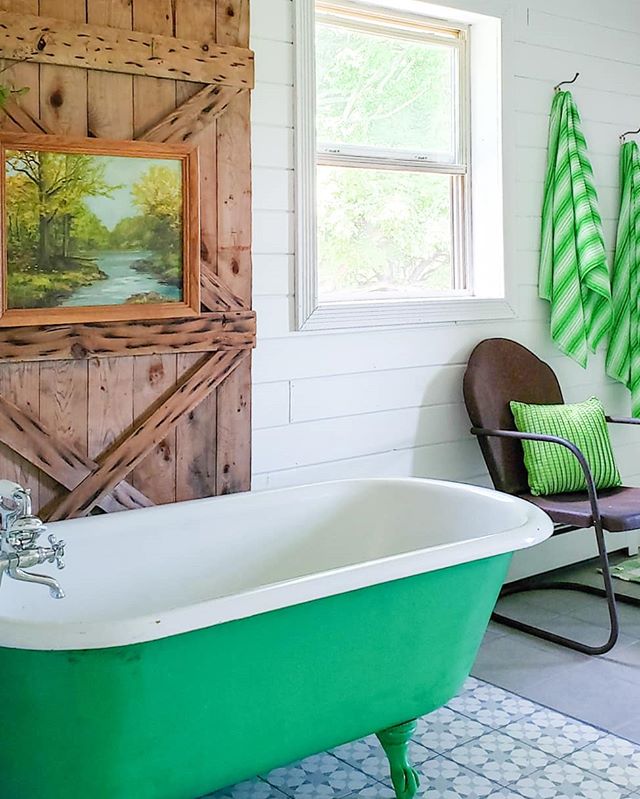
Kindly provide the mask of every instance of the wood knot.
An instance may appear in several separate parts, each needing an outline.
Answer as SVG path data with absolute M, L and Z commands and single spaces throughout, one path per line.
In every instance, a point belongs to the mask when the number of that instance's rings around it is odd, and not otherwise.
M 44 35 L 39 38 L 39 39 L 36 45 L 36 50 L 40 52 L 44 51 L 47 45 L 47 41 Z
M 231 262 L 231 267 L 233 274 L 238 274 L 240 270 L 240 267 L 238 261 L 234 257 Z
M 57 89 L 51 93 L 50 98 L 50 103 L 54 108 L 58 108 L 62 106 L 64 101 L 63 95 L 61 89 Z
M 78 342 L 75 342 L 71 347 L 71 354 L 73 358 L 77 359 L 81 359 L 86 358 L 88 354 L 88 350 L 84 346 Z
M 172 457 L 172 452 L 171 447 L 167 441 L 162 441 L 158 446 L 161 458 L 166 462 L 170 461 Z
M 153 365 L 149 368 L 148 375 L 149 382 L 153 385 L 163 378 L 164 374 L 164 368 L 161 362 Z
M 235 10 L 232 5 L 228 5 L 227 8 L 227 15 L 232 18 L 235 17 Z

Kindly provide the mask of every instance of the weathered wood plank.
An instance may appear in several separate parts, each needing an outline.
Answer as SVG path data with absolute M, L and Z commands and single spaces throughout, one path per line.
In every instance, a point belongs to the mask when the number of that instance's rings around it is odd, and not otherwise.
M 251 364 L 249 356 L 220 387 L 218 391 L 218 407 L 216 441 L 217 445 L 217 462 L 216 493 L 220 495 L 250 490 L 251 484 Z
M 7 117 L 14 125 L 13 130 L 26 133 L 49 134 L 53 133 L 39 117 L 31 115 L 22 104 L 13 99 L 9 99 L 3 109 L 4 113 Z
M 157 444 L 131 475 L 132 482 L 143 489 L 148 486 L 157 502 L 175 502 L 175 432 L 171 431 L 165 439 Z M 134 134 L 137 138 L 142 131 L 146 130 L 167 114 L 176 110 L 176 82 L 158 78 L 135 76 L 134 81 Z M 134 359 L 134 418 L 138 417 L 148 406 L 168 389 L 177 379 L 175 354 L 160 356 L 146 356 Z M 145 0 L 133 0 L 133 29 L 147 33 L 171 36 L 175 34 L 170 0 L 158 0 L 152 4 Z
M 88 360 L 88 453 L 91 458 L 96 460 L 103 456 L 120 436 L 133 425 L 133 357 L 128 358 L 109 358 Z
M 48 128 L 59 134 L 67 134 L 75 136 L 87 136 L 87 71 L 63 65 L 55 65 L 52 61 L 40 69 L 40 118 Z M 84 23 L 86 16 L 86 0 L 67 0 L 63 3 L 58 0 L 40 0 L 39 13 L 45 16 L 53 12 L 63 18 L 60 22 L 68 28 Z M 17 15 L 20 21 L 42 19 L 25 15 Z M 0 26 L 0 44 L 5 31 Z M 16 15 L 6 15 L 11 18 Z
M 222 45 L 210 40 L 194 41 L 146 32 L 132 32 L 127 30 L 82 23 L 69 25 L 66 5 L 56 0 L 48 0 L 45 12 L 41 2 L 40 9 L 42 16 L 0 12 L 0 53 L 5 59 L 20 60 L 28 57 L 35 63 L 79 67 L 88 69 L 148 76 L 201 83 L 215 83 L 242 88 L 252 87 L 254 83 L 254 55 L 248 48 Z M 49 10 L 56 12 L 58 18 L 46 16 Z
M 196 408 L 180 420 L 176 427 L 176 500 L 187 500 L 216 494 L 216 450 L 217 392 L 213 391 Z M 199 150 L 200 169 L 201 277 L 201 301 L 206 309 L 210 302 L 202 300 L 202 291 L 207 277 L 215 272 L 215 264 L 211 264 L 209 259 L 216 256 L 217 246 L 216 146 L 217 138 L 216 115 L 213 110 L 205 113 L 208 117 L 206 126 L 194 131 Z M 204 35 L 216 40 L 215 0 L 175 0 L 175 34 L 187 38 Z M 177 372 L 180 377 L 197 362 L 197 356 L 193 354 L 182 354 L 177 356 Z M 195 85 L 182 82 L 177 83 L 177 101 L 183 103 L 193 97 Z M 220 109 L 227 104 L 221 98 L 236 91 L 233 87 L 221 87 L 221 93 L 216 95 Z M 217 302 L 211 310 L 227 310 L 231 307 Z M 201 94 L 210 95 L 210 87 L 202 87 Z
M 49 132 L 83 137 L 87 135 L 88 96 L 86 71 L 62 66 L 44 65 L 39 68 L 40 116 L 38 120 Z M 87 374 L 86 365 L 76 365 L 76 369 L 61 369 L 56 372 L 54 387 L 61 405 L 51 404 L 53 398 L 49 396 L 47 383 L 53 373 L 39 364 L 33 364 L 40 369 L 41 410 L 40 419 L 52 429 L 63 431 L 67 417 L 77 419 L 77 437 L 65 438 L 65 443 L 75 446 L 83 456 L 87 456 L 87 424 Z M 84 23 L 86 15 L 86 3 L 82 0 L 70 0 L 60 9 L 58 0 L 39 0 L 39 13 L 57 15 L 70 21 L 66 24 Z M 60 495 L 60 488 L 43 476 L 41 482 L 41 506 L 44 507 Z M 68 401 L 69 407 L 63 408 Z
M 148 72 L 145 76 L 135 76 L 134 81 L 134 135 L 137 139 L 141 134 L 168 114 L 174 111 L 176 106 L 176 83 L 153 76 Z M 173 19 L 171 0 L 155 0 L 154 4 L 143 0 L 133 0 L 133 23 L 134 31 L 143 31 L 147 33 L 173 35 Z
M 214 85 L 203 88 L 137 139 L 144 141 L 165 142 L 185 142 L 191 140 L 207 127 L 224 112 L 232 101 L 243 91 L 234 87 L 227 87 Z
M 15 452 L 20 453 L 33 467 L 41 470 L 69 489 L 73 489 L 97 468 L 98 464 L 79 453 L 77 449 L 54 437 L 50 429 L 32 415 L 8 400 L 4 396 L 0 398 L 0 442 Z M 146 507 L 152 504 L 147 498 L 127 483 L 120 482 L 113 491 L 103 497 L 98 504 L 105 510 L 114 511 Z
M 175 502 L 176 442 L 175 430 L 172 430 L 157 446 L 153 448 L 131 475 L 131 483 L 146 494 L 157 504 Z M 177 381 L 176 364 L 176 356 L 140 356 L 133 359 L 134 370 L 133 381 L 133 410 L 134 418 L 140 417 L 159 397 L 167 394 Z
M 183 416 L 191 411 L 226 379 L 248 355 L 243 351 L 228 353 L 218 353 L 205 357 L 180 380 L 174 393 L 169 398 L 161 398 L 142 419 L 137 420 L 129 434 L 101 458 L 99 468 L 78 485 L 55 509 L 50 516 L 50 520 L 60 520 L 76 514 L 88 514 L 105 494 L 109 492 L 141 462 L 150 450 L 161 442 Z
M 39 385 L 40 397 L 40 407 L 39 420 L 44 427 L 55 432 L 56 437 L 79 453 L 86 455 L 88 442 L 87 420 L 88 412 L 87 380 L 88 378 L 87 361 L 52 361 L 46 360 L 39 363 L 40 373 Z M 53 479 L 42 473 L 40 483 L 40 506 L 44 507 L 55 498 L 60 498 L 64 489 Z
M 0 396 L 11 402 L 18 404 L 28 413 L 37 418 L 40 411 L 39 380 L 38 364 L 5 364 L 0 367 Z M 38 509 L 40 502 L 40 477 L 37 467 L 31 464 L 21 448 L 13 451 L 0 447 L 0 477 L 18 482 L 32 491 L 33 506 Z
M 177 101 L 175 81 L 152 77 L 135 76 L 134 81 L 134 134 L 137 138 L 141 132 L 148 129 L 168 114 L 175 111 Z M 154 447 L 130 476 L 134 484 L 142 488 L 148 485 L 150 480 L 157 487 L 153 496 L 157 501 L 170 502 L 175 501 L 175 458 L 176 442 L 175 431 L 173 430 Z M 161 356 L 152 361 L 145 357 L 142 364 L 137 357 L 134 362 L 134 418 L 167 390 L 167 377 L 171 385 L 177 380 L 177 360 L 175 354 Z M 133 0 L 133 26 L 135 30 L 147 33 L 171 36 L 175 35 L 173 8 L 171 0 L 156 0 L 152 4 L 146 0 Z M 139 393 L 143 393 L 146 399 L 146 405 L 136 403 Z
M 232 311 L 245 308 L 245 304 L 242 299 L 231 292 L 216 273 L 213 270 L 213 264 L 207 264 L 203 261 L 201 269 L 201 301 L 204 306 L 212 311 Z
M 217 125 L 218 258 L 217 275 L 231 291 L 249 305 L 251 298 L 251 246 L 252 242 L 251 169 L 250 92 L 238 96 L 219 119 Z M 218 17 L 217 32 L 218 42 L 236 44 L 248 42 L 249 29 L 248 25 L 249 3 L 245 0 L 217 0 Z
M 18 403 L 29 412 L 37 416 L 40 410 L 39 383 L 39 364 L 0 365 L 0 394 L 13 401 Z M 38 116 L 40 111 L 39 86 L 39 67 L 34 64 L 15 64 L 2 76 L 16 88 L 28 87 L 29 91 L 22 98 L 24 113 L 18 115 L 21 123 L 29 125 L 29 119 Z M 31 489 L 34 507 L 38 508 L 40 501 L 40 472 L 19 454 L 14 453 L 4 446 L 0 446 L 0 477 L 17 481 Z M 19 13 L 38 13 L 38 0 L 0 0 L 0 8 L 7 8 L 11 5 Z M 16 104 L 12 101 L 9 108 L 12 109 Z
M 202 286 L 202 274 L 216 272 L 217 244 L 217 120 L 211 111 L 207 125 L 194 134 L 199 149 L 200 175 L 200 218 L 201 288 Z M 217 20 L 215 0 L 175 0 L 175 14 L 176 36 L 194 37 L 200 31 L 207 36 L 217 40 Z M 179 102 L 184 102 L 193 94 L 192 87 L 182 81 L 177 83 L 177 97 Z M 215 413 L 215 399 L 211 396 L 198 413 Z M 207 303 L 203 303 L 205 309 L 219 310 L 223 307 L 216 304 L 213 308 Z M 219 94 L 220 108 L 224 103 Z M 210 411 L 206 405 L 211 405 Z
M 2 76 L 14 90 L 27 88 L 27 93 L 20 98 L 20 105 L 12 98 L 7 105 L 7 108 L 15 113 L 2 119 L 2 128 L 9 130 L 16 124 L 18 129 L 36 133 L 34 129 L 26 126 L 36 123 L 40 115 L 39 78 L 39 65 L 24 62 L 12 64 L 9 70 Z M 39 14 L 39 0 L 0 0 L 0 11 L 9 11 L 20 14 Z M 17 121 L 16 117 L 21 118 L 21 122 Z
M 214 312 L 178 320 L 144 320 L 128 323 L 118 322 L 8 328 L 0 328 L 0 361 L 61 360 L 75 360 L 89 358 L 125 357 L 135 355 L 148 355 L 183 352 L 208 352 L 216 350 L 249 349 L 255 347 L 255 313 L 251 311 Z
M 225 44 L 232 44 L 241 46 L 248 46 L 250 35 L 250 0 L 216 0 L 217 16 L 217 42 Z
M 195 409 L 183 416 L 176 426 L 176 501 L 184 501 L 209 496 L 216 494 L 216 453 L 217 401 L 216 392 L 212 392 Z M 182 375 L 196 364 L 199 356 L 195 354 L 179 354 L 177 358 L 178 375 Z
M 96 458 L 103 454 L 124 431 L 130 428 L 133 422 L 133 379 L 134 361 L 132 357 L 109 357 L 88 361 L 88 411 L 89 427 L 88 438 L 89 456 Z M 133 87 L 134 78 L 129 75 L 104 72 L 89 71 L 89 108 L 88 115 L 91 131 L 98 138 L 112 136 L 116 139 L 131 140 L 134 132 Z M 101 26 L 113 25 L 130 32 L 133 22 L 133 13 L 130 0 L 98 0 L 87 0 L 88 22 Z M 78 353 L 83 353 L 81 344 Z
M 217 275 L 224 285 L 249 308 L 251 304 L 251 244 L 252 240 L 250 93 L 241 94 L 217 121 L 217 162 L 218 234 Z M 251 480 L 251 418 L 250 407 L 251 361 L 248 357 L 217 393 L 218 406 L 217 419 L 217 494 L 250 489 Z M 217 39 L 219 43 L 248 46 L 249 38 L 249 0 L 217 0 Z
M 89 135 L 112 139 L 132 138 L 133 132 L 133 79 L 131 75 L 92 70 L 87 74 L 89 107 L 88 112 L 88 123 Z M 132 11 L 131 0 L 88 0 L 87 5 L 87 23 L 130 30 L 132 26 Z

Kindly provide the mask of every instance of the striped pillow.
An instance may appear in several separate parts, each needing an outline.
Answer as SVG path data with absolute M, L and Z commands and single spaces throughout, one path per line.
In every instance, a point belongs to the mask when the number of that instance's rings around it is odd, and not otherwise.
M 597 489 L 602 489 L 621 486 L 621 479 L 615 461 L 608 432 L 604 409 L 600 399 L 593 397 L 583 403 L 564 405 L 538 405 L 515 402 L 510 403 L 516 426 L 519 431 L 557 436 L 572 442 L 582 451 L 591 469 Z M 524 460 L 527 471 L 531 493 L 536 496 L 585 491 L 586 481 L 579 463 L 573 454 L 565 447 L 547 442 L 523 441 Z

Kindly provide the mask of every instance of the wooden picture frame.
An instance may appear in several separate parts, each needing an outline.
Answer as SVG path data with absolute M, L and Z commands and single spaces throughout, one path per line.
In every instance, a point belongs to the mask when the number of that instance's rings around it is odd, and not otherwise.
M 84 138 L 28 133 L 1 133 L 0 205 L 2 216 L 0 231 L 1 272 L 0 277 L 0 327 L 157 319 L 200 315 L 200 227 L 198 150 L 192 145 Z M 108 197 L 105 179 L 93 185 L 94 195 L 81 195 L 82 203 L 74 205 L 71 198 L 62 206 L 51 191 L 51 204 L 58 203 L 55 244 L 63 250 L 55 253 L 45 226 L 51 213 L 46 200 L 38 200 L 38 218 L 28 217 L 31 251 L 14 244 L 9 258 L 11 236 L 20 243 L 20 230 L 16 234 L 15 212 L 10 225 L 10 210 L 22 201 L 26 220 L 33 196 L 41 197 L 41 179 L 34 181 L 32 173 L 36 169 L 38 178 L 44 172 L 42 153 L 54 156 L 88 156 L 86 161 L 66 159 L 54 163 L 74 164 L 79 183 L 92 167 L 95 175 L 117 167 L 128 180 L 128 166 L 121 158 L 149 160 L 148 181 L 151 169 L 165 169 L 155 177 L 166 182 L 168 176 L 179 173 L 181 180 L 171 187 L 172 214 L 177 214 L 176 205 L 182 211 L 181 229 L 172 231 L 171 242 L 182 248 L 170 257 L 156 235 L 156 250 L 133 261 L 134 255 L 144 254 L 132 241 L 154 241 L 150 210 L 136 212 L 138 217 L 120 217 L 113 228 L 108 228 L 102 218 L 88 207 L 84 197 Z M 67 252 L 71 236 L 63 228 L 84 225 L 85 242 L 99 240 L 112 241 L 119 223 L 137 219 L 142 232 L 119 233 L 128 243 L 127 257 L 117 262 L 112 274 L 105 273 L 108 251 L 103 249 L 90 256 Z M 108 191 L 121 191 L 125 206 L 133 208 L 142 191 L 125 184 L 108 185 Z M 121 200 L 106 208 L 104 201 L 99 212 L 112 218 L 123 212 Z M 111 290 L 111 301 L 103 303 L 93 301 L 100 296 L 101 285 Z M 153 220 L 159 235 L 172 226 L 162 226 L 160 212 L 156 209 Z M 139 283 L 155 287 L 125 296 L 130 287 Z M 152 198 L 154 186 L 148 184 L 145 196 Z M 58 182 L 64 186 L 65 170 Z M 179 162 L 180 169 L 173 168 L 173 161 Z M 74 198 L 73 191 L 67 191 L 67 197 Z M 82 297 L 92 298 L 85 305 Z M 181 197 L 175 196 L 179 184 Z M 59 300 L 61 288 L 66 294 Z M 133 272 L 143 273 L 138 279 Z

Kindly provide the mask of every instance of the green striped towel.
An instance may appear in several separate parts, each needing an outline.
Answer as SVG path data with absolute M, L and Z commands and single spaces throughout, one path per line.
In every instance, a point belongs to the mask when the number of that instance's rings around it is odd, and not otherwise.
M 640 222 L 640 151 L 636 142 L 628 142 L 623 145 L 621 153 L 621 179 L 622 193 L 616 252 L 612 280 L 613 310 L 613 325 L 607 353 L 606 368 L 609 376 L 625 385 L 631 392 L 633 417 L 640 417 Z
M 601 219 L 597 206 L 598 201 L 585 139 L 580 129 L 580 116 L 570 92 L 558 92 L 554 98 L 550 123 L 548 164 L 543 203 L 539 295 L 551 303 L 551 335 L 559 349 L 586 368 L 589 348 L 594 352 L 611 327 L 611 293 Z

